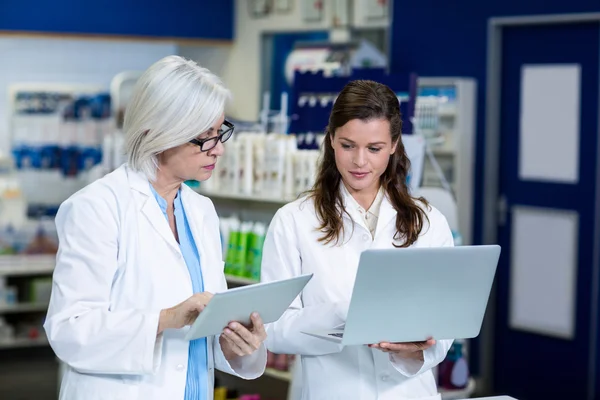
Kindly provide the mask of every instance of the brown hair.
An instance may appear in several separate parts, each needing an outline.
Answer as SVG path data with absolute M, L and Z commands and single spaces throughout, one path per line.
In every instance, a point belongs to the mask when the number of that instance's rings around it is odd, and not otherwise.
M 408 247 L 416 241 L 423 227 L 424 221 L 427 217 L 424 211 L 409 194 L 406 181 L 410 166 L 410 161 L 407 156 L 401 138 L 402 123 L 399 102 L 395 93 L 385 85 L 370 80 L 355 80 L 347 84 L 337 97 L 330 115 L 324 142 L 324 153 L 318 168 L 315 184 L 308 194 L 313 200 L 320 225 L 319 229 L 324 235 L 318 240 L 328 244 L 332 242 L 339 243 L 344 229 L 342 218 L 345 210 L 339 188 L 341 177 L 336 165 L 332 141 L 337 129 L 354 119 L 365 121 L 376 119 L 389 120 L 392 143 L 397 143 L 395 152 L 391 155 L 387 168 L 380 178 L 381 185 L 397 213 L 394 240 L 399 241 L 403 238 L 403 243 L 399 246 L 394 243 L 394 247 Z M 418 198 L 424 206 L 429 206 L 425 199 Z

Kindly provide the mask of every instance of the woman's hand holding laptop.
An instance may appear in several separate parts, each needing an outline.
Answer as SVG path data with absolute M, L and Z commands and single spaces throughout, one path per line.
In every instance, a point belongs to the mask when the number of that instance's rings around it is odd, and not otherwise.
M 378 349 L 384 352 L 392 353 L 398 357 L 423 361 L 423 351 L 435 345 L 436 341 L 430 337 L 428 340 L 419 342 L 397 343 L 393 343 L 383 342 L 376 344 L 369 345 L 370 348 Z

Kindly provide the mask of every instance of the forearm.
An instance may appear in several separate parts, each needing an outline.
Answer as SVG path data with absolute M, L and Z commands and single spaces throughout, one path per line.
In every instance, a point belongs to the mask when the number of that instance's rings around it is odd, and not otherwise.
M 159 320 L 157 332 L 157 335 L 160 335 L 164 330 L 174 328 L 174 319 L 173 314 L 171 309 L 163 309 L 162 311 L 161 309 L 159 316 Z
M 345 323 L 346 306 L 342 303 L 330 303 L 310 306 L 299 309 L 288 309 L 278 321 L 267 326 L 267 348 L 274 353 L 285 354 L 293 354 L 311 356 L 316 356 L 340 352 L 344 347 L 340 344 L 310 336 L 302 332 L 328 331 Z

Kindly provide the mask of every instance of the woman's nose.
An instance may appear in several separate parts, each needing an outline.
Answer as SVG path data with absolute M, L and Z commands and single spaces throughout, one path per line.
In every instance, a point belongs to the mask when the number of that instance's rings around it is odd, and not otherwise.
M 219 156 L 223 155 L 224 151 L 224 144 L 220 141 L 218 141 L 216 146 L 208 152 L 208 155 L 213 156 Z

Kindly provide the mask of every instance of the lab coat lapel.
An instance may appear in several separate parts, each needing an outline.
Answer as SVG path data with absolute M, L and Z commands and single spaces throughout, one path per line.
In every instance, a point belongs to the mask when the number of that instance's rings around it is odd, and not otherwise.
M 174 250 L 178 252 L 180 251 L 179 246 L 175 239 L 167 220 L 155 199 L 151 196 L 148 196 L 142 208 L 142 212 L 156 231 Z
M 204 283 L 205 289 L 206 290 L 207 265 L 208 263 L 204 246 L 202 226 L 204 226 L 204 213 L 202 209 L 196 205 L 192 197 L 196 194 L 191 192 L 191 189 L 184 184 L 182 188 L 182 201 L 194 242 L 195 242 L 200 258 L 200 265 Z
M 145 196 L 141 210 L 144 215 L 153 228 L 174 250 L 178 252 L 180 251 L 179 246 L 169 226 L 168 222 L 158 204 L 151 191 L 149 181 L 144 175 L 129 168 L 127 168 L 128 179 L 130 183 L 130 187 Z

